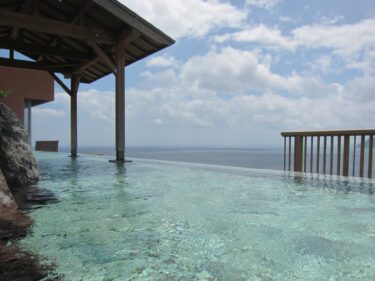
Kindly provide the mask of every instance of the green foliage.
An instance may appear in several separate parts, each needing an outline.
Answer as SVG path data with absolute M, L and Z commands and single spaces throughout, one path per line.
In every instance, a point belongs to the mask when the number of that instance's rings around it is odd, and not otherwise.
M 0 98 L 7 97 L 9 95 L 9 91 L 3 90 L 0 89 Z

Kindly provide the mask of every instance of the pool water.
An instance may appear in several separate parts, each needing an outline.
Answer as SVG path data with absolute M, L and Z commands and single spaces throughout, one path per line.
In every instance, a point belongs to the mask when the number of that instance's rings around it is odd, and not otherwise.
M 375 197 L 371 181 L 355 179 L 340 179 L 318 176 L 297 176 L 280 172 L 190 164 L 181 164 L 137 159 L 125 165 L 110 164 L 107 157 L 80 156 L 76 161 L 64 154 L 37 153 L 42 176 L 39 186 L 54 191 L 60 202 L 31 210 L 29 215 L 36 221 L 29 236 L 19 242 L 21 246 L 40 255 L 44 263 L 54 265 L 58 274 L 69 280 L 253 280 L 375 280 Z

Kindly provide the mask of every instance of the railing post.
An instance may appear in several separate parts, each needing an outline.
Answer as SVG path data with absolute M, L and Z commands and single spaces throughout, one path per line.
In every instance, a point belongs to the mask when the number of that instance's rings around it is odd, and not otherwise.
M 356 156 L 356 148 L 357 144 L 356 142 L 357 136 L 354 136 L 353 154 L 352 172 L 352 176 L 354 177 L 355 176 L 355 172 Z
M 282 132 L 281 134 L 284 138 L 284 169 L 289 171 L 300 172 L 319 173 L 349 177 L 350 175 L 355 176 L 373 178 L 373 156 L 375 129 L 362 129 L 360 130 L 344 130 L 326 131 Z M 314 148 L 314 143 L 316 137 L 316 151 Z M 360 140 L 357 140 L 357 136 L 360 136 Z M 337 147 L 334 146 L 337 139 Z M 294 138 L 294 142 L 292 145 L 292 138 Z M 357 152 L 357 145 L 360 152 Z M 292 157 L 292 152 L 295 155 Z M 309 164 L 309 170 L 307 167 Z
M 303 137 L 301 136 L 295 136 L 294 151 L 294 171 L 297 172 L 302 172 L 302 166 L 303 160 L 302 162 L 303 148 Z
M 289 151 L 288 164 L 288 171 L 291 171 L 291 138 L 293 137 L 289 136 L 289 146 L 288 153 Z
M 284 137 L 284 172 L 286 169 L 286 137 Z
M 337 153 L 337 175 L 340 176 L 341 172 L 341 137 L 339 134 L 337 138 L 338 138 Z
M 324 141 L 323 148 L 324 146 L 323 150 L 324 148 L 323 157 L 323 173 L 325 176 L 326 172 L 326 168 L 327 152 L 327 136 L 324 136 Z
M 310 173 L 313 173 L 313 150 L 314 142 L 314 138 L 315 137 L 311 136 L 311 140 L 310 155 Z
M 365 147 L 365 135 L 361 135 L 361 139 L 360 152 L 360 171 L 359 175 L 360 177 L 364 177 L 364 163 Z
M 349 176 L 349 162 L 350 144 L 350 135 L 346 135 L 344 138 L 344 147 L 343 164 L 343 176 Z
M 316 168 L 316 173 L 319 173 L 320 171 L 319 164 L 320 166 L 320 136 L 317 136 L 317 153 Z
M 368 178 L 372 178 L 372 170 L 373 154 L 373 135 L 370 135 L 369 138 L 369 147 L 368 164 Z
M 330 175 L 333 175 L 333 167 L 334 151 L 334 136 L 331 136 L 330 154 Z
M 304 170 L 305 174 L 307 170 L 306 166 L 307 168 L 307 143 L 308 139 L 306 135 L 304 138 Z

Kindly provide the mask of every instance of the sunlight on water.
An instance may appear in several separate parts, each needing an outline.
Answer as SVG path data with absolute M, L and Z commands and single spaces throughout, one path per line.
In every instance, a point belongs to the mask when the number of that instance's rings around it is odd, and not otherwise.
M 375 198 L 371 183 L 362 183 L 358 180 L 338 181 L 323 177 L 319 179 L 297 178 L 279 173 L 266 173 L 253 170 L 218 168 L 137 160 L 125 166 L 108 163 L 108 158 L 83 156 L 73 160 L 62 154 L 39 154 L 38 156 L 43 177 L 39 185 L 55 192 L 60 201 L 31 211 L 30 216 L 36 221 L 31 234 L 20 242 L 22 246 L 41 255 L 45 263 L 55 264 L 58 273 L 63 275 L 65 280 L 286 280 L 375 280 Z

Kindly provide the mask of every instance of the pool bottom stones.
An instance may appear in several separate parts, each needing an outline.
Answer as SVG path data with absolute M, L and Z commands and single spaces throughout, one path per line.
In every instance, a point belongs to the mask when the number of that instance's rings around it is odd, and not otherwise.
M 52 193 L 32 187 L 27 193 L 16 193 L 15 197 L 18 204 L 23 209 L 0 214 L 0 280 L 5 281 L 35 281 L 39 280 L 58 281 L 62 280 L 62 278 L 53 273 L 55 269 L 51 266 L 47 266 L 40 263 L 38 255 L 35 254 L 29 251 L 26 251 L 15 244 L 17 240 L 27 235 L 33 223 L 32 219 L 24 213 L 26 210 L 39 207 L 44 204 L 56 201 L 56 199 Z

